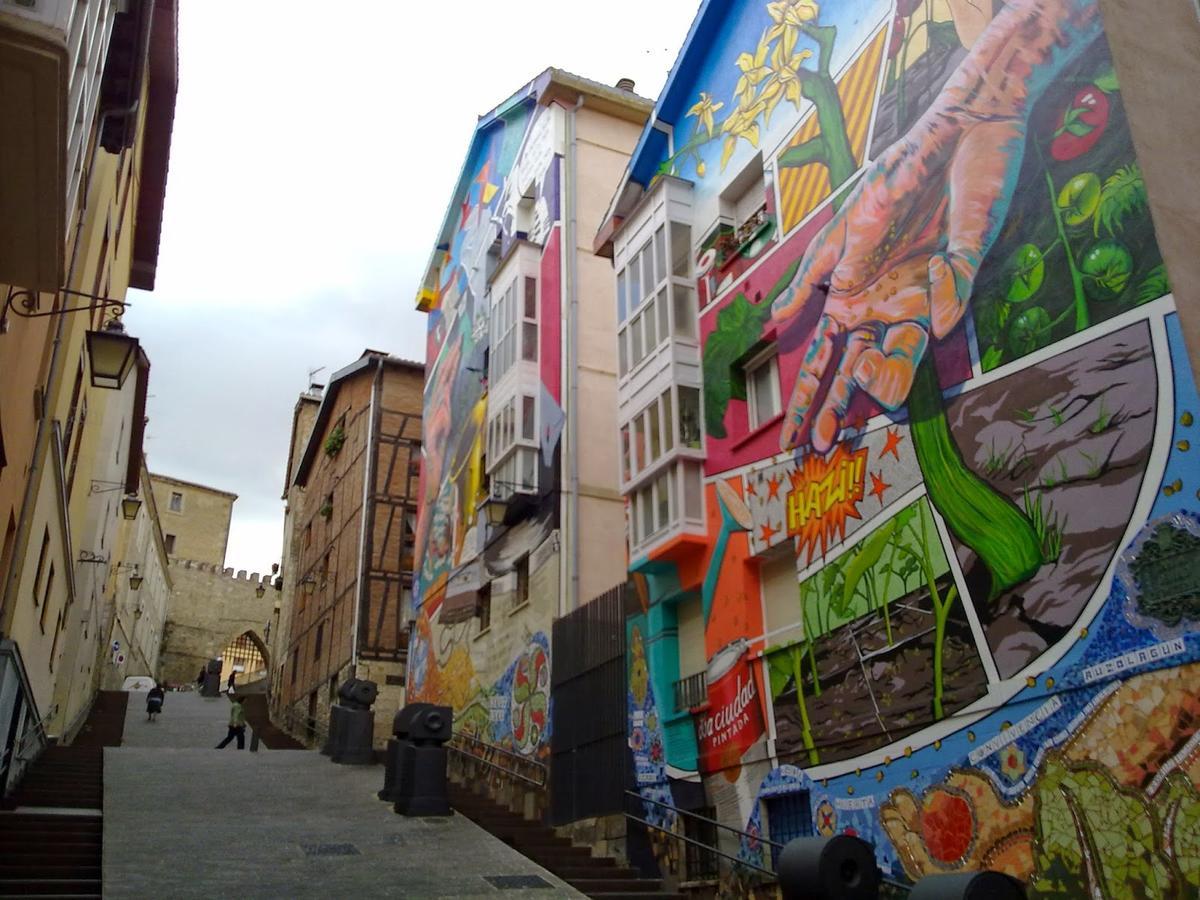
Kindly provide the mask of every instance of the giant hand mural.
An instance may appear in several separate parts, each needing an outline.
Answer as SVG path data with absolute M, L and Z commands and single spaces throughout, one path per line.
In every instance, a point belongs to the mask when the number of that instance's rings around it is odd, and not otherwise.
M 698 226 L 710 211 L 717 224 L 696 243 L 703 372 L 708 527 L 701 564 L 693 541 L 652 547 L 630 567 L 647 586 L 648 608 L 636 619 L 640 646 L 656 646 L 654 605 L 675 608 L 702 594 L 709 701 L 673 707 L 662 690 L 639 690 L 631 702 L 641 743 L 649 720 L 661 728 L 665 771 L 698 771 L 722 820 L 746 830 L 742 858 L 764 865 L 760 833 L 774 838 L 849 830 L 873 841 L 882 868 L 897 879 L 988 866 L 1022 877 L 1036 896 L 1193 896 L 1200 888 L 1193 850 L 1199 838 L 1200 728 L 1191 699 L 1200 687 L 1196 549 L 1200 546 L 1200 467 L 1195 458 L 1197 395 L 1095 0 L 897 0 L 731 2 L 710 44 L 689 43 L 667 94 L 688 95 L 674 153 L 657 161 L 657 172 L 693 182 Z M 679 738 L 688 724 L 702 738 L 721 702 L 712 692 L 723 649 L 743 641 L 765 737 L 728 765 Z M 635 684 L 671 684 L 683 654 L 638 653 Z M 747 366 L 774 353 L 775 404 Z M 763 198 L 730 197 L 761 157 Z M 648 798 L 662 800 L 662 766 L 645 776 Z M 733 896 L 750 870 L 726 877 Z

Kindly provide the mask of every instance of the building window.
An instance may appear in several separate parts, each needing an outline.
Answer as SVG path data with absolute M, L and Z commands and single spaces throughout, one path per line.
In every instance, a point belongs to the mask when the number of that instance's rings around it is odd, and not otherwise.
M 316 633 L 314 647 L 314 660 L 320 659 L 323 647 L 324 621 L 318 625 Z
M 51 563 L 49 569 L 44 589 L 42 593 L 41 613 L 39 619 L 39 626 L 42 633 L 45 633 L 47 614 L 55 577 L 55 568 L 53 563 Z
M 478 597 L 477 614 L 480 626 L 479 633 L 481 634 L 487 631 L 490 627 L 491 605 L 491 584 L 489 583 L 484 585 L 480 588 Z
M 693 526 L 703 524 L 702 498 L 703 490 L 700 463 L 684 460 L 667 466 L 643 485 L 629 494 L 630 507 L 629 524 L 631 546 L 640 551 L 647 544 L 686 524 Z
M 35 570 L 35 577 L 32 590 L 33 590 L 32 598 L 35 608 L 39 603 L 40 586 L 50 542 L 48 527 L 46 527 L 43 536 L 37 566 Z
M 691 449 L 701 450 L 700 405 L 700 393 L 698 388 L 679 386 L 678 391 L 680 437 L 681 446 Z
M 514 608 L 519 607 L 528 602 L 529 598 L 529 556 L 527 555 L 517 560 L 515 565 L 516 579 L 516 591 L 514 597 L 513 604 Z
M 794 793 L 767 799 L 766 802 L 769 836 L 773 844 L 784 845 L 796 838 L 813 836 L 813 824 L 809 791 L 799 791 Z M 771 847 L 773 868 L 778 868 L 779 845 Z
M 164 534 L 164 546 L 165 552 L 169 555 L 173 555 L 175 551 L 176 535 L 172 534 Z
M 715 807 L 706 807 L 695 811 L 696 815 L 682 815 L 685 836 L 697 843 L 685 843 L 685 877 L 689 882 L 714 880 L 719 878 L 718 857 L 715 852 L 718 842 Z
M 492 307 L 490 328 L 489 379 L 494 385 L 521 359 L 528 361 L 536 361 L 538 355 L 537 304 L 537 280 L 529 275 L 512 279 L 500 292 Z
M 57 617 L 53 641 L 48 663 L 50 671 L 53 671 L 57 655 L 57 650 L 63 626 L 63 612 L 60 612 Z
M 322 559 L 320 574 L 320 583 L 323 587 L 328 581 L 330 569 L 331 551 L 327 551 Z
M 312 537 L 312 525 L 310 521 L 305 526 L 303 543 L 305 548 L 311 545 Z
M 781 412 L 780 381 L 776 348 L 772 346 L 745 363 L 744 370 L 749 412 L 749 426 L 752 431 L 768 423 Z
M 299 665 L 299 655 L 300 651 L 298 647 L 293 650 L 291 663 L 290 682 L 292 685 L 296 684 Z
M 183 506 L 183 495 L 179 492 L 171 492 L 169 502 L 169 510 L 173 512 L 182 512 Z

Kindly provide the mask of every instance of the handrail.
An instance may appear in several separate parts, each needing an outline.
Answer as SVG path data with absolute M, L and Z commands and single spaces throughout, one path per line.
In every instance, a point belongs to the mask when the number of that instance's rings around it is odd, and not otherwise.
M 731 861 L 739 865 L 759 871 L 773 878 L 777 877 L 775 872 L 734 856 L 702 842 L 645 820 L 628 812 L 624 812 L 625 817 L 648 827 L 662 832 L 672 837 L 701 848 Z
M 328 724 L 316 717 L 309 717 L 306 710 L 302 712 L 290 706 L 283 708 L 280 712 L 285 731 L 298 739 L 302 733 L 304 740 L 308 740 L 309 731 L 319 745 L 324 744 L 328 738 Z
M 18 647 L 11 639 L 0 638 L 0 660 L 9 659 L 17 677 L 18 691 L 16 695 L 24 705 L 25 711 L 21 732 L 11 748 L 6 748 L 0 758 L 0 792 L 8 793 L 23 776 L 25 767 L 44 751 L 50 740 L 45 728 L 45 721 L 57 711 L 57 705 L 51 707 L 46 716 L 40 715 Z M 35 741 L 38 747 L 37 752 L 28 758 L 29 750 Z M 15 769 L 17 777 L 12 778 Z
M 718 821 L 688 810 L 684 810 L 664 802 L 645 797 L 632 790 L 625 790 L 626 796 L 644 802 L 672 810 L 677 814 L 689 817 L 715 826 L 778 849 L 782 849 L 785 845 L 760 835 L 754 835 Z
M 528 758 L 464 732 L 456 732 L 447 744 L 447 748 L 461 755 L 540 789 L 545 789 L 547 778 L 547 767 L 540 761 Z M 531 777 L 509 767 L 502 765 L 487 758 L 487 754 L 498 754 L 510 758 L 531 769 L 536 777 Z M 460 741 L 467 741 L 483 749 L 481 754 L 455 744 Z
M 625 790 L 625 796 L 672 810 L 677 814 L 689 817 L 726 830 L 782 851 L 786 845 L 762 836 L 749 833 L 694 812 L 683 810 L 664 802 L 644 797 L 633 790 Z M 717 848 L 664 827 L 656 825 L 626 811 L 625 816 L 629 819 L 716 854 L 735 863 L 761 872 L 773 878 L 778 878 L 777 873 L 740 858 L 724 852 Z M 880 873 L 880 883 L 890 888 L 907 893 L 911 893 L 912 887 L 888 878 Z

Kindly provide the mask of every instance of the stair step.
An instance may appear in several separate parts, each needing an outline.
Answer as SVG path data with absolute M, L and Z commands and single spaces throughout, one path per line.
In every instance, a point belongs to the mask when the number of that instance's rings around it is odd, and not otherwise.
M 55 895 L 88 893 L 99 894 L 101 889 L 100 879 L 60 879 L 46 878 L 16 879 L 0 878 L 0 894 L 41 895 Z
M 565 881 L 571 881 L 578 879 L 633 879 L 639 877 L 640 873 L 636 870 L 628 867 L 593 865 L 594 861 L 586 864 L 578 864 L 545 866 Z
M 633 878 L 629 879 L 617 878 L 603 878 L 595 879 L 581 878 L 569 880 L 570 884 L 582 892 L 590 895 L 597 893 L 609 894 L 617 892 L 633 892 L 644 893 L 658 896 L 657 892 L 661 887 L 661 879 L 655 879 Z
M 17 863 L 13 864 L 0 864 L 0 880 L 6 879 L 31 878 L 55 878 L 75 880 L 82 880 L 101 879 L 101 867 L 98 860 L 93 865 L 49 866 Z

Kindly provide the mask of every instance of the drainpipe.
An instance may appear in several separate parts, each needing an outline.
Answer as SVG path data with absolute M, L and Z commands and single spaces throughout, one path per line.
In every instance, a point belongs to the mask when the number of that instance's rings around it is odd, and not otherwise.
M 578 398 L 578 358 L 579 300 L 577 250 L 577 183 L 578 179 L 576 114 L 586 101 L 580 94 L 574 107 L 568 110 L 566 129 L 568 156 L 568 177 L 564 179 L 565 232 L 564 239 L 566 292 L 569 300 L 564 358 L 568 400 L 566 420 L 567 445 L 564 455 L 567 469 L 569 507 L 567 517 L 565 565 L 567 572 L 565 597 L 566 609 L 560 609 L 560 615 L 577 608 L 579 603 L 580 536 L 579 531 Z
M 353 677 L 357 677 L 357 667 L 362 611 L 367 599 L 367 575 L 370 561 L 366 558 L 368 529 L 371 525 L 370 515 L 373 505 L 370 499 L 373 495 L 372 486 L 375 478 L 377 449 L 375 445 L 376 412 L 382 387 L 384 362 L 382 358 L 376 361 L 377 368 L 372 387 L 368 416 L 368 431 L 366 449 L 366 460 L 361 509 L 362 507 L 358 554 L 356 599 L 354 617 L 351 668 Z

